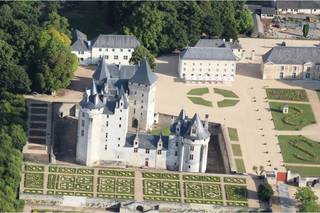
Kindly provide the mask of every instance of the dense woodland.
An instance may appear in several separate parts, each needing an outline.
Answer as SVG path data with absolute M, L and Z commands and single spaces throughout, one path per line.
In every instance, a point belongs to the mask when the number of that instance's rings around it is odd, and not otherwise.
M 153 57 L 148 50 L 155 54 L 159 54 L 173 51 L 195 43 L 201 36 L 208 37 L 220 37 L 237 39 L 239 34 L 246 33 L 251 29 L 253 23 L 250 13 L 244 6 L 244 2 L 237 1 L 219 2 L 190 1 L 186 2 L 58 2 L 23 1 L 13 2 L 0 2 L 0 154 L 0 212 L 22 211 L 23 202 L 17 200 L 22 164 L 22 155 L 21 151 L 26 141 L 26 104 L 22 95 L 35 91 L 41 93 L 49 93 L 68 86 L 78 65 L 77 58 L 70 52 L 71 36 L 71 28 L 77 28 L 91 36 L 101 33 L 122 33 L 135 35 L 143 44 L 137 51 L 131 61 L 136 62 L 145 55 L 154 67 Z

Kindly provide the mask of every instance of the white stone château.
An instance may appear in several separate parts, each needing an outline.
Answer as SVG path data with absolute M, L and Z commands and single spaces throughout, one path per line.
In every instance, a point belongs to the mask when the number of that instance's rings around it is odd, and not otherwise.
M 73 41 L 71 47 L 72 52 L 78 57 L 79 63 L 83 65 L 96 64 L 103 58 L 107 59 L 109 64 L 115 64 L 128 65 L 133 53 L 135 48 L 140 45 L 140 43 L 135 36 L 127 35 L 107 35 L 101 34 L 97 37 L 91 41 L 87 39 L 86 35 L 78 30 L 74 30 L 72 35 Z
M 155 91 L 157 77 L 151 70 L 147 61 L 143 59 L 138 66 L 129 65 L 117 66 L 113 64 L 106 64 L 103 58 L 93 76 L 92 84 L 91 88 L 86 90 L 83 99 L 80 103 L 78 130 L 78 135 L 76 157 L 77 161 L 88 166 L 103 165 L 118 165 L 172 170 L 192 172 L 205 172 L 207 163 L 208 145 L 210 138 L 207 125 L 207 120 L 204 125 L 200 119 L 199 115 L 195 114 L 193 118 L 189 119 L 183 109 L 177 118 L 172 120 L 170 136 L 154 135 L 143 133 L 138 131 L 133 133 L 128 133 L 128 125 L 134 123 L 138 126 L 150 127 L 153 122 Z M 141 117 L 136 117 L 136 114 L 141 115 Z

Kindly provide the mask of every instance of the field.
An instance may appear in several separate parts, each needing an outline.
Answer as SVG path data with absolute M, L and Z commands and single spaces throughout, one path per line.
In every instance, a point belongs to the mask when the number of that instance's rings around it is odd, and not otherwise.
M 283 89 L 271 88 L 267 88 L 266 90 L 268 99 L 275 100 L 279 100 L 298 101 L 302 101 L 307 102 L 308 100 L 308 98 L 305 90 L 301 89 Z
M 305 137 L 301 136 L 289 136 L 281 135 L 283 136 L 278 136 L 278 138 L 283 158 L 286 163 L 290 163 L 319 164 L 320 162 L 320 143 L 315 141 L 313 141 Z
M 240 144 L 231 144 L 232 150 L 234 156 L 242 156 L 242 154 Z
M 299 130 L 308 125 L 316 123 L 315 122 L 315 120 L 314 115 L 311 108 L 309 104 L 288 104 L 289 108 L 289 113 L 287 114 L 283 114 L 282 111 L 282 107 L 283 107 L 285 103 L 275 102 L 271 102 L 269 103 L 275 128 L 278 130 Z
M 227 98 L 238 98 L 240 97 L 236 95 L 233 91 L 222 89 L 214 88 L 214 93 L 219 94 Z
M 200 97 L 189 97 L 188 95 L 189 100 L 193 103 L 198 105 L 209 106 L 207 107 L 212 107 L 212 102 L 210 101 L 208 101 Z

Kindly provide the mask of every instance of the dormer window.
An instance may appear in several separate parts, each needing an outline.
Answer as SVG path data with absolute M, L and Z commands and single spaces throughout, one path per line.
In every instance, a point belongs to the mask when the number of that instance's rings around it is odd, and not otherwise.
M 136 141 L 135 144 L 136 145 L 139 143 Z
M 194 128 L 192 128 L 191 132 L 192 134 L 196 134 L 196 129 Z

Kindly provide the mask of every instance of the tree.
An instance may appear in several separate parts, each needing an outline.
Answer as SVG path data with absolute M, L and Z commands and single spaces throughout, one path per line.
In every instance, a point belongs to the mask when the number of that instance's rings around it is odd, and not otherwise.
M 265 171 L 263 166 L 259 166 L 259 169 L 257 166 L 253 166 L 252 170 L 259 176 L 262 177 L 262 176 Z
M 307 187 L 300 187 L 295 194 L 295 198 L 300 202 L 299 209 L 300 212 L 318 212 L 320 211 L 320 207 L 318 203 L 317 202 L 318 198 L 314 193 L 311 188 Z
M 309 30 L 309 24 L 304 24 L 303 27 L 303 36 L 306 38 L 308 36 Z
M 274 193 L 274 192 L 270 184 L 266 183 L 262 184 L 260 184 L 258 188 L 258 196 L 260 200 L 265 201 L 269 201 L 273 195 Z
M 144 47 L 140 45 L 141 46 L 136 47 L 134 51 L 130 60 L 130 63 L 137 64 L 142 58 L 146 58 L 148 60 L 149 64 L 152 69 L 155 69 L 156 64 L 155 63 L 155 59 L 153 55 Z
M 14 93 L 22 93 L 29 92 L 30 90 L 31 82 L 27 74 L 23 68 L 23 67 L 18 65 L 16 59 L 14 59 L 14 51 L 12 47 L 7 43 L 4 41 L 0 41 L 0 92 L 8 91 Z

